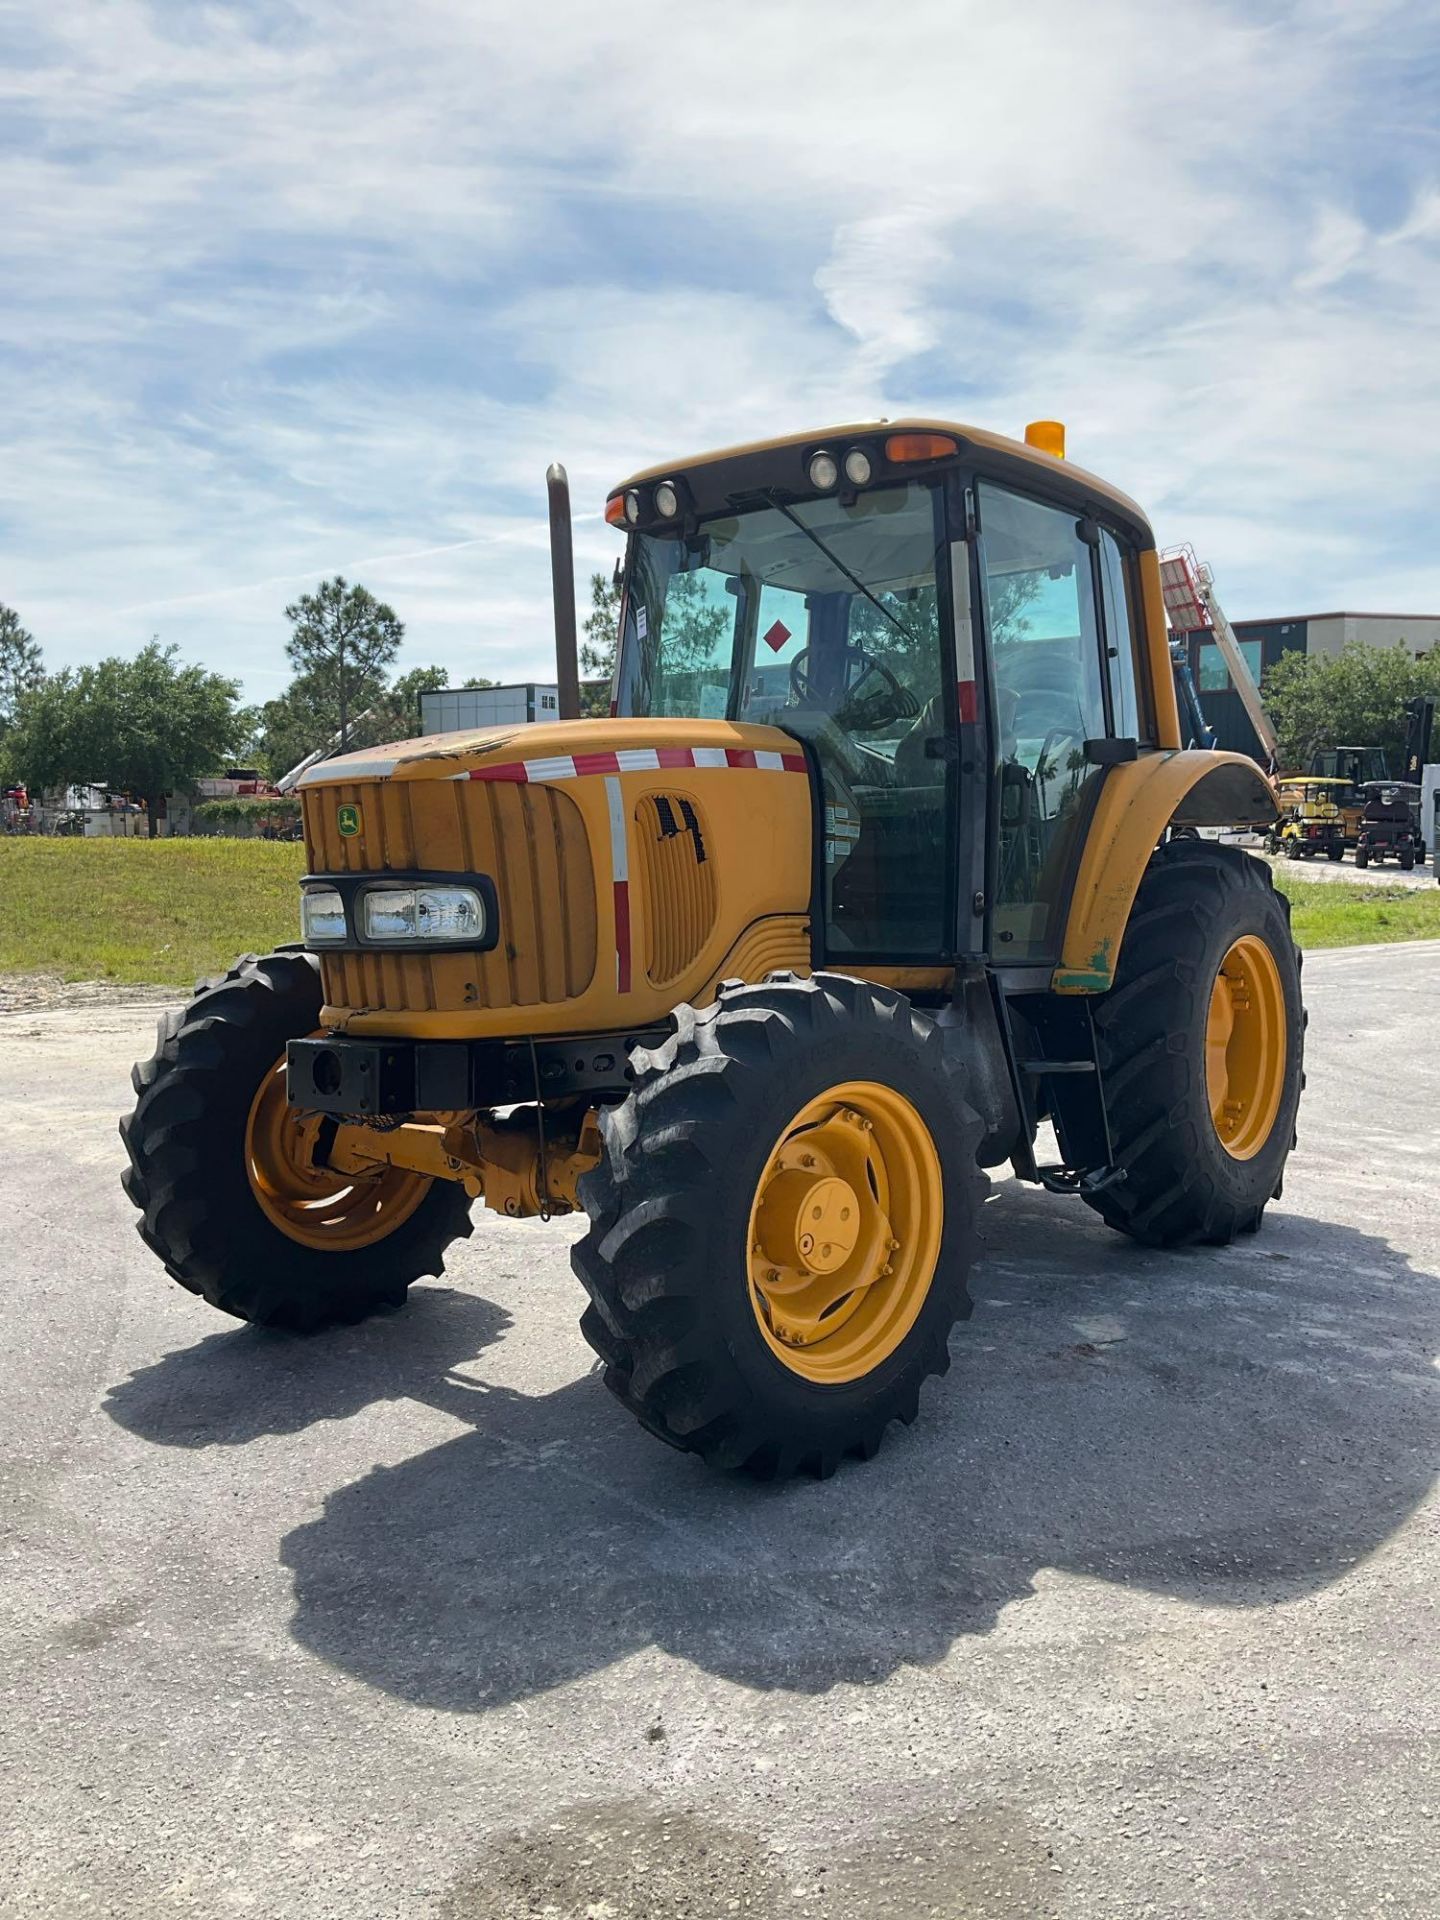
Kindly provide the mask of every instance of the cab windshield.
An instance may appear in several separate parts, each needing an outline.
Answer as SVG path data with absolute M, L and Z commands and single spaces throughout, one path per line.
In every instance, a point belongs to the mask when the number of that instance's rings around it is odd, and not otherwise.
M 690 535 L 637 532 L 632 540 L 616 710 L 631 716 L 722 719 L 776 725 L 811 744 L 824 780 L 829 947 L 850 952 L 933 954 L 943 942 L 945 892 L 946 726 L 937 561 L 946 550 L 940 494 L 934 485 L 914 483 L 847 496 L 764 504 L 703 522 Z
M 757 507 L 732 517 L 705 521 L 694 536 L 638 534 L 634 540 L 623 647 L 619 711 L 631 715 L 727 719 L 785 725 L 823 712 L 863 739 L 864 746 L 893 760 L 900 740 L 939 688 L 934 489 L 911 485 L 861 494 L 848 502 L 833 498 Z

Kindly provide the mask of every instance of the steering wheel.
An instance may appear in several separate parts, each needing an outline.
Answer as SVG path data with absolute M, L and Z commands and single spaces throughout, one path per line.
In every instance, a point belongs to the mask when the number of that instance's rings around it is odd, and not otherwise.
M 838 725 L 860 731 L 873 730 L 892 721 L 917 718 L 921 708 L 917 697 L 900 682 L 889 667 L 858 645 L 844 646 L 842 681 L 844 697 L 832 716 Z M 799 705 L 820 704 L 809 671 L 810 647 L 804 648 L 791 663 L 789 673 L 791 698 Z M 883 683 L 868 695 L 861 690 L 872 675 Z

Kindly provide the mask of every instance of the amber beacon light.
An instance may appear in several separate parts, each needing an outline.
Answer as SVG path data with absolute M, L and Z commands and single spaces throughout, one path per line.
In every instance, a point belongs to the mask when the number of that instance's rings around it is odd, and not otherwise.
M 1026 444 L 1059 459 L 1065 458 L 1065 427 L 1063 423 L 1055 420 L 1037 420 L 1026 425 L 1024 436 Z

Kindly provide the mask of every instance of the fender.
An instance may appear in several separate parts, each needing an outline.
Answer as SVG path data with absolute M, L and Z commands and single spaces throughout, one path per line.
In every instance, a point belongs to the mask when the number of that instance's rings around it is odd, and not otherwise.
M 1271 826 L 1281 812 L 1271 784 L 1254 760 L 1234 752 L 1188 750 L 1151 752 L 1105 770 L 1073 891 L 1060 960 L 1050 983 L 1057 994 L 1099 994 L 1110 989 L 1124 932 L 1146 866 L 1167 826 Z

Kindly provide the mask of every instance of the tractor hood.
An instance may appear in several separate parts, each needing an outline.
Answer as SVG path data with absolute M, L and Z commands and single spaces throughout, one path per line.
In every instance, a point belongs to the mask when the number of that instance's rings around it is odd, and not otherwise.
M 682 999 L 703 1004 L 722 977 L 759 977 L 770 967 L 808 967 L 815 815 L 807 758 L 798 741 L 773 726 L 660 717 L 502 727 L 403 741 L 325 761 L 308 770 L 300 783 L 310 879 L 341 884 L 353 904 L 346 941 L 320 949 L 327 1027 L 411 1037 L 502 1037 L 509 1034 L 638 1031 L 665 1019 Z M 382 951 L 356 934 L 353 903 L 361 890 L 473 874 L 481 880 L 494 922 L 491 941 L 471 951 Z
M 317 763 L 296 783 L 302 790 L 380 780 L 486 779 L 531 782 L 567 780 L 582 776 L 672 769 L 741 767 L 804 772 L 804 756 L 796 741 L 778 728 L 763 725 L 661 717 L 561 722 L 433 735 L 365 749 Z

